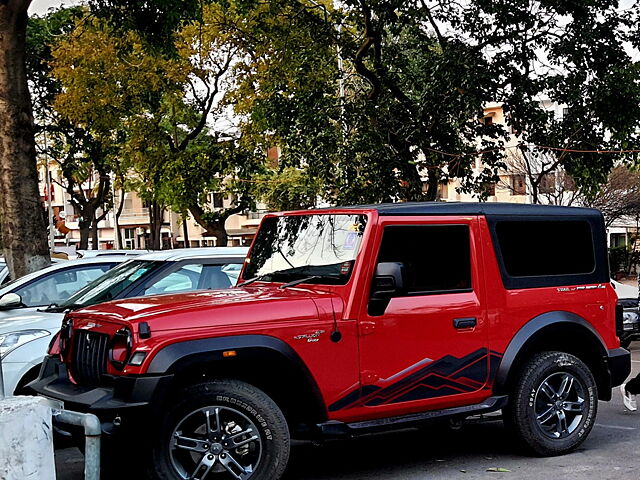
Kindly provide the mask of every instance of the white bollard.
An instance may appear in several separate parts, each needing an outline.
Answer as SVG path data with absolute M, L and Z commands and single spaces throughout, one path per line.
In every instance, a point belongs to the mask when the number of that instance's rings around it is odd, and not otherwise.
M 52 418 L 51 407 L 46 398 L 19 396 L 6 398 L 0 401 L 0 480 L 56 480 L 52 433 Z

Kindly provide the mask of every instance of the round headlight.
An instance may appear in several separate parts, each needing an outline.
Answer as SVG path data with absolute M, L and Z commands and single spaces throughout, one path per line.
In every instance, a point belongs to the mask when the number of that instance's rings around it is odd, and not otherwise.
M 68 352 L 71 341 L 73 330 L 73 321 L 69 318 L 65 317 L 62 323 L 60 332 L 59 333 L 59 345 L 60 355 L 63 356 Z
M 113 366 L 119 370 L 122 370 L 128 361 L 131 354 L 133 344 L 131 331 L 127 328 L 123 327 L 115 333 L 111 342 L 109 353 L 109 359 Z

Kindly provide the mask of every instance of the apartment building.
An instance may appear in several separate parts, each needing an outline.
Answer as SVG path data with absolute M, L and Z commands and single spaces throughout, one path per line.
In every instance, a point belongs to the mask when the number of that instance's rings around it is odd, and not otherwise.
M 488 202 L 526 203 L 534 203 L 529 173 L 537 175 L 541 167 L 540 162 L 541 158 L 534 155 L 525 159 L 517 147 L 520 141 L 516 133 L 511 130 L 509 137 L 505 143 L 506 155 L 505 161 L 507 168 L 499 171 L 499 181 L 486 185 L 485 190 Z M 575 200 L 575 189 L 571 180 L 561 169 L 552 173 L 542 175 L 538 191 L 540 203 L 565 205 L 572 204 Z M 461 184 L 459 180 L 452 180 L 439 186 L 438 199 L 444 201 L 478 201 L 478 194 L 459 192 Z M 502 103 L 488 103 L 484 110 L 484 116 L 480 121 L 490 124 L 506 125 L 505 113 L 502 107 Z M 545 109 L 553 113 L 556 118 L 560 118 L 567 113 L 565 108 L 548 100 L 542 100 L 542 104 Z M 477 156 L 474 171 L 478 176 L 483 168 L 481 159 Z
M 116 208 L 108 212 L 104 220 L 98 223 L 98 249 L 122 248 L 127 249 L 150 249 L 149 239 L 150 229 L 149 208 L 135 192 L 126 192 L 121 215 L 116 222 L 115 211 L 119 208 L 120 192 L 116 192 Z M 46 181 L 47 167 L 42 160 L 39 166 L 39 185 L 42 201 L 46 209 L 51 202 L 55 239 L 55 246 L 60 247 L 74 247 L 80 243 L 79 214 L 75 209 L 68 194 L 62 186 L 64 182 L 58 165 L 54 162 L 49 162 L 49 187 Z M 188 217 L 185 227 L 183 220 L 179 214 L 169 209 L 163 212 L 163 220 L 161 231 L 163 249 L 185 247 L 185 229 L 189 247 L 216 246 L 216 239 L 207 235 L 205 229 Z M 248 245 L 253 238 L 264 212 L 247 212 L 231 216 L 226 223 L 226 229 L 229 236 L 228 246 Z M 220 194 L 212 194 L 209 199 L 211 209 L 228 207 L 231 202 Z M 94 186 L 91 181 L 81 185 L 87 195 L 91 195 Z M 122 245 L 117 245 L 116 232 L 116 223 L 121 233 Z M 99 209 L 98 216 L 102 213 Z

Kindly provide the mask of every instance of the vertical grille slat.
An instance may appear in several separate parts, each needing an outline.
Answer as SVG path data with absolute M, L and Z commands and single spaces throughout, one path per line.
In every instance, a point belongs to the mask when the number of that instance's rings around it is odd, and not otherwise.
M 76 337 L 73 370 L 76 381 L 80 384 L 88 386 L 100 386 L 102 375 L 106 373 L 106 366 L 109 338 L 106 334 L 87 331 L 76 331 L 75 335 Z

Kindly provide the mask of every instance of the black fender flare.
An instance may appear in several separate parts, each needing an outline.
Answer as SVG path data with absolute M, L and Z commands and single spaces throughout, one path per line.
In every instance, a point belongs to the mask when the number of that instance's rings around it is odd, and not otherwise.
M 597 331 L 591 324 L 581 317 L 573 313 L 565 311 L 554 311 L 545 313 L 533 318 L 522 327 L 520 329 L 512 339 L 504 353 L 496 373 L 494 384 L 494 391 L 501 392 L 505 392 L 509 374 L 518 355 L 529 342 L 540 334 L 545 329 L 552 326 L 557 326 L 569 324 L 580 328 L 591 336 L 593 343 L 599 346 L 601 358 L 606 358 L 608 350 L 604 341 Z
M 326 416 L 326 407 L 318 385 L 305 363 L 290 345 L 280 339 L 266 335 L 236 335 L 183 341 L 170 344 L 161 349 L 153 358 L 146 373 L 152 375 L 174 374 L 190 367 L 224 360 L 223 352 L 233 350 L 238 358 L 247 357 L 259 360 L 265 353 L 278 356 L 286 361 L 301 377 L 306 387 L 316 403 L 315 407 L 321 410 Z

